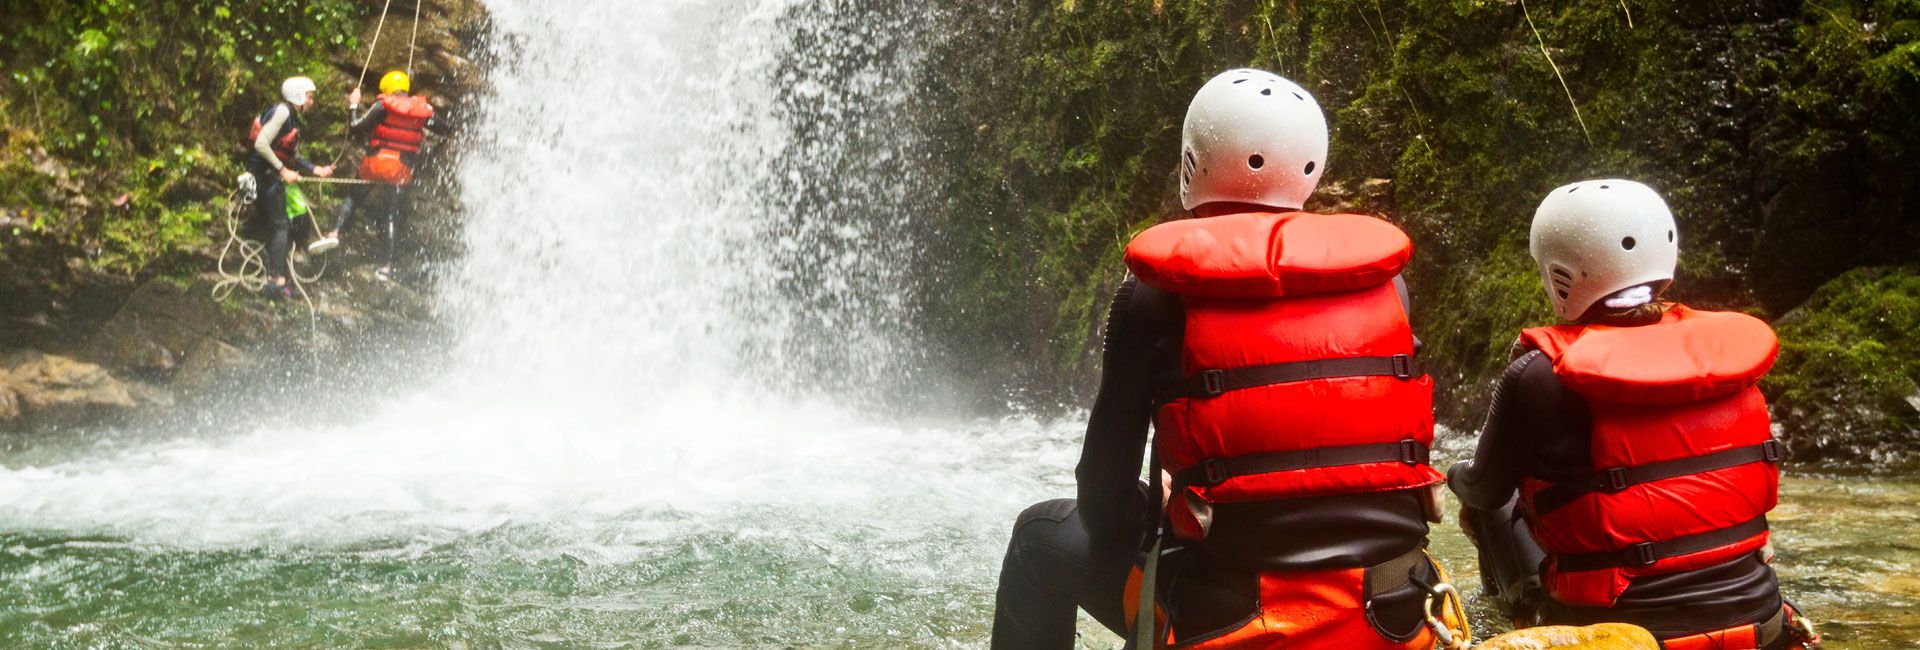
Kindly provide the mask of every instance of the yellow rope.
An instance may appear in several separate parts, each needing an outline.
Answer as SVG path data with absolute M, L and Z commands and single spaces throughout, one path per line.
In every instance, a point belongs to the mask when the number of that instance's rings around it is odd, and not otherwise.
M 415 9 L 411 35 L 410 36 L 407 65 L 406 71 L 410 80 L 413 75 L 413 62 L 417 40 L 418 26 L 420 16 L 421 6 L 424 0 L 415 0 Z
M 1527 23 L 1535 36 L 1541 51 L 1562 86 L 1572 108 L 1577 121 L 1589 145 L 1593 144 L 1591 135 L 1585 124 L 1573 95 L 1560 70 L 1552 59 L 1541 35 L 1530 16 L 1525 0 L 1521 0 L 1520 4 Z

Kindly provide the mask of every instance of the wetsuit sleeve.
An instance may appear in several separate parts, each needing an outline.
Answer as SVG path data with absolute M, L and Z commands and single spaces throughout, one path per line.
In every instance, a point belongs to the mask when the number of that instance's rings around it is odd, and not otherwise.
M 1079 502 L 1083 520 L 1095 544 L 1125 544 L 1132 549 L 1148 526 L 1147 500 L 1140 487 L 1141 468 L 1153 410 L 1152 396 L 1156 351 L 1167 337 L 1169 309 L 1178 314 L 1178 298 L 1147 286 L 1130 277 L 1117 290 L 1108 314 L 1104 338 L 1100 386 L 1090 415 L 1081 457 L 1076 470 Z
M 354 135 L 363 135 L 370 131 L 384 120 L 387 110 L 383 102 L 376 100 L 365 113 L 353 116 L 348 128 L 349 132 Z
M 283 164 L 275 153 L 272 146 L 290 119 L 291 110 L 284 105 L 276 105 L 269 113 L 253 143 L 253 149 L 259 156 L 270 164 L 276 171 L 284 168 Z
M 1403 275 L 1396 275 L 1393 281 L 1399 300 L 1411 325 L 1412 313 L 1409 289 Z M 1416 334 L 1413 338 L 1413 351 L 1416 356 L 1423 350 L 1423 343 Z
M 1492 510 L 1503 506 L 1514 494 L 1538 456 L 1537 439 L 1553 432 L 1539 430 L 1542 424 L 1556 421 L 1554 414 L 1537 412 L 1562 403 L 1553 393 L 1559 386 L 1550 361 L 1539 350 L 1530 350 L 1519 356 L 1503 372 L 1496 386 L 1489 413 L 1473 459 L 1456 463 L 1448 472 L 1448 485 L 1466 506 L 1483 510 Z

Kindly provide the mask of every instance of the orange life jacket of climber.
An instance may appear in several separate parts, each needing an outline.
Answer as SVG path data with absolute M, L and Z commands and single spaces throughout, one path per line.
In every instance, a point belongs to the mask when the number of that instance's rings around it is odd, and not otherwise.
M 409 154 L 419 152 L 424 141 L 426 124 L 434 115 L 434 109 L 424 98 L 397 94 L 379 95 L 379 100 L 385 108 L 385 113 L 381 122 L 375 126 L 368 146 L 377 149 L 388 149 Z
M 1432 383 L 1413 360 L 1414 337 L 1394 279 L 1411 257 L 1411 242 L 1396 226 L 1369 216 L 1293 212 L 1236 214 L 1168 222 L 1143 231 L 1126 248 L 1126 262 L 1143 283 L 1182 296 L 1185 318 L 1180 377 L 1163 388 L 1155 418 L 1157 457 L 1175 480 L 1169 514 L 1175 534 L 1189 540 L 1204 540 L 1212 520 L 1212 504 L 1400 490 L 1434 485 L 1444 478 L 1427 464 L 1433 436 Z
M 1561 383 L 1585 400 L 1592 414 L 1592 474 L 1577 480 L 1556 483 L 1529 477 L 1522 484 L 1521 508 L 1549 559 L 1544 574 L 1547 589 L 1558 601 L 1579 606 L 1611 606 L 1634 578 L 1704 568 L 1731 561 L 1763 547 L 1769 540 L 1765 515 L 1777 503 L 1779 443 L 1772 439 L 1766 403 L 1755 384 L 1774 362 L 1779 343 L 1765 322 L 1740 313 L 1700 311 L 1673 304 L 1659 323 L 1642 326 L 1562 325 L 1524 330 L 1522 344 L 1546 353 Z
M 283 103 L 271 106 L 256 117 L 252 123 L 243 145 L 247 151 L 254 151 L 253 147 L 272 112 L 278 107 L 285 106 L 289 114 L 288 120 L 284 123 L 279 137 L 272 141 L 271 148 L 275 155 L 283 165 L 292 165 L 297 158 L 299 131 L 297 114 L 291 106 Z

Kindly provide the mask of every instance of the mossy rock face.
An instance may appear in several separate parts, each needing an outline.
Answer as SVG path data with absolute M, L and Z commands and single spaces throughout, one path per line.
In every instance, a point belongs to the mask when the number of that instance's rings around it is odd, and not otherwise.
M 1819 287 L 1811 299 L 1775 322 L 1783 343 L 1780 358 L 1762 385 L 1772 400 L 1776 418 L 1796 457 L 1817 460 L 1872 460 L 1882 462 L 1912 461 L 1920 447 L 1920 266 L 1857 268 Z

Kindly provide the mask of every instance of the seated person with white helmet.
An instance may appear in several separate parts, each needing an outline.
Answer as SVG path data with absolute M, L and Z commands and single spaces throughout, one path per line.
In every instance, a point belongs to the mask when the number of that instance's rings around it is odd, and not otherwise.
M 1126 249 L 1132 274 L 1118 288 L 1107 319 L 1100 385 L 1076 474 L 1079 498 L 1042 502 L 1019 515 L 1002 569 L 993 632 L 993 648 L 1069 648 L 1074 642 L 1077 607 L 1108 628 L 1154 645 L 1206 648 L 1277 647 L 1427 650 L 1446 638 L 1465 638 L 1457 597 L 1439 596 L 1445 578 L 1424 551 L 1441 476 L 1426 463 L 1432 438 L 1431 380 L 1419 370 L 1400 272 L 1412 254 L 1409 238 L 1378 217 L 1300 211 L 1324 174 L 1329 144 L 1325 116 L 1305 88 L 1270 73 L 1242 68 L 1221 74 L 1199 89 L 1185 117 L 1178 174 L 1183 207 L 1192 215 L 1144 230 Z M 1152 424 L 1151 488 L 1139 482 Z
M 1641 183 L 1612 179 L 1578 182 L 1551 191 L 1533 217 L 1529 243 L 1549 301 L 1564 324 L 1523 330 L 1498 385 L 1475 456 L 1450 468 L 1449 485 L 1462 501 L 1461 524 L 1480 550 L 1483 584 L 1519 627 L 1617 622 L 1645 627 L 1669 650 L 1796 649 L 1818 643 L 1810 625 L 1783 599 L 1774 573 L 1765 514 L 1776 505 L 1781 446 L 1772 438 L 1765 402 L 1755 384 L 1773 363 L 1778 343 L 1767 324 L 1745 314 L 1696 310 L 1659 298 L 1674 280 L 1679 235 L 1670 209 L 1655 191 Z

